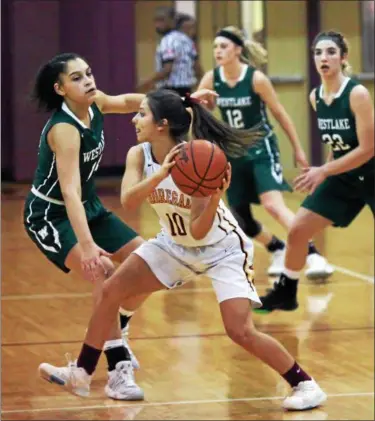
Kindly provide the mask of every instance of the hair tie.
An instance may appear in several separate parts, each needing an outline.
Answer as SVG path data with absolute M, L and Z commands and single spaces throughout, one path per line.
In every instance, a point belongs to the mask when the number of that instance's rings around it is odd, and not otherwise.
M 199 104 L 202 102 L 198 99 L 193 97 L 192 98 L 190 93 L 187 93 L 185 97 L 183 99 L 184 106 L 187 108 L 192 106 L 192 104 Z

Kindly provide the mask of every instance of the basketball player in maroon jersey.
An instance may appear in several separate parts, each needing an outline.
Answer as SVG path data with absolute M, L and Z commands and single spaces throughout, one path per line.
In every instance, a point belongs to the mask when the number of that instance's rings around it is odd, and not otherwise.
M 213 117 L 203 106 L 189 98 L 182 100 L 179 95 L 171 91 L 162 90 L 149 93 L 142 102 L 139 112 L 133 119 L 140 145 L 131 148 L 127 156 L 126 169 L 122 183 L 121 202 L 125 210 L 138 208 L 156 189 L 161 191 L 157 201 L 151 205 L 159 216 L 162 229 L 157 237 L 146 242 L 130 255 L 105 283 L 101 301 L 96 307 L 91 319 L 84 343 L 76 364 L 72 363 L 63 368 L 44 363 L 39 368 L 49 375 L 50 380 L 81 396 L 89 396 L 91 377 L 97 365 L 107 333 L 116 317 L 120 305 L 134 297 L 150 294 L 158 290 L 172 288 L 203 274 L 211 278 L 219 304 L 226 332 L 231 339 L 275 370 L 294 388 L 292 394 L 283 401 L 285 409 L 300 410 L 313 408 L 326 401 L 326 396 L 315 381 L 302 369 L 284 347 L 272 337 L 258 331 L 253 324 L 251 308 L 259 306 L 260 301 L 252 279 L 252 266 L 253 246 L 221 199 L 230 182 L 230 169 L 223 179 L 222 189 L 210 196 L 202 199 L 183 195 L 173 182 L 170 172 L 179 149 L 180 138 L 188 132 L 191 122 L 193 137 L 217 142 L 221 148 L 234 154 L 247 147 L 246 140 L 254 141 L 257 137 L 251 132 L 233 129 Z M 180 232 L 173 235 L 169 217 L 179 225 Z

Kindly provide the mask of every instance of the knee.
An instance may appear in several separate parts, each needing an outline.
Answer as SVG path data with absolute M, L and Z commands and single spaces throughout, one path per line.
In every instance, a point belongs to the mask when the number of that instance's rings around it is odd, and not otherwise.
M 107 278 L 104 282 L 102 288 L 102 299 L 119 306 L 124 303 L 130 301 L 140 294 L 137 290 L 138 282 L 135 281 L 139 275 L 136 270 L 128 265 L 126 269 L 124 268 L 123 264 L 115 271 L 113 263 L 109 260 L 107 267 L 109 271 Z
M 275 218 L 278 218 L 282 211 L 282 206 L 280 206 L 280 204 L 272 200 L 265 200 L 262 204 L 263 206 L 269 214 Z
M 288 232 L 288 236 L 287 240 L 289 246 L 297 246 L 304 242 L 308 242 L 310 237 L 309 238 L 309 233 L 306 231 L 302 225 L 298 223 L 298 220 L 295 220 L 290 228 Z
M 120 307 L 121 302 L 124 300 L 124 296 L 121 292 L 117 287 L 117 283 L 115 282 L 111 282 L 113 278 L 110 278 L 110 279 L 104 282 L 101 292 L 101 301 L 111 306 L 116 306 Z
M 225 326 L 226 332 L 228 336 L 231 340 L 239 345 L 242 345 L 246 343 L 247 349 L 253 343 L 257 332 L 254 326 L 248 323 L 240 325 L 233 323 L 229 324 L 231 325 Z

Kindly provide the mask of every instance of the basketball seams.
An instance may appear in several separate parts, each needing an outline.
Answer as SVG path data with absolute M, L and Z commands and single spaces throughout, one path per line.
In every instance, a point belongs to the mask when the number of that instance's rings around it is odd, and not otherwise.
M 226 170 L 227 168 L 227 164 L 226 164 L 223 170 L 220 171 L 220 173 L 218 173 L 215 177 L 211 178 L 205 178 L 204 181 L 213 181 L 222 176 Z
M 204 179 L 205 178 L 200 176 L 197 170 L 196 165 L 194 158 L 194 150 L 193 145 L 194 141 L 191 141 L 189 147 L 190 145 L 190 151 L 191 159 L 193 164 L 193 168 L 196 175 L 200 178 L 200 182 L 199 183 L 198 182 L 194 191 L 190 194 L 192 195 L 198 191 L 202 194 L 200 191 L 200 188 L 203 182 Z M 211 164 L 214 153 L 212 145 L 211 146 L 211 155 L 207 165 L 206 170 L 204 176 L 206 175 L 208 171 Z
M 184 169 L 182 168 L 178 165 L 177 160 L 176 163 L 174 167 L 178 169 L 180 172 L 180 173 L 184 175 L 184 177 L 190 181 L 191 181 L 195 184 L 196 184 L 199 182 L 197 181 L 192 178 L 182 170 Z
M 201 196 L 205 197 L 214 193 L 219 186 L 219 181 L 221 182 L 223 176 L 227 168 L 227 161 L 225 155 L 215 143 L 202 140 L 194 140 L 184 145 L 185 152 L 184 153 L 189 159 L 186 163 L 186 167 L 180 163 L 176 158 L 176 163 L 171 172 L 172 177 L 177 186 L 184 193 L 190 196 Z M 217 171 L 218 164 L 223 162 L 225 161 L 224 169 Z M 204 173 L 201 177 L 197 168 L 204 170 Z M 215 176 L 211 175 L 215 169 Z M 199 154 L 201 150 L 202 155 Z
M 197 170 L 194 158 L 194 150 L 193 145 L 194 147 L 194 141 L 190 141 L 190 147 L 191 157 L 193 165 L 194 170 L 197 176 L 201 179 L 196 188 L 193 192 L 194 193 L 199 190 L 205 180 L 205 176 L 206 176 L 209 170 L 212 163 L 215 152 L 215 148 L 214 144 L 210 142 L 211 146 L 211 154 L 207 164 L 207 166 L 204 174 L 203 177 L 200 176 Z M 216 189 L 217 188 L 213 189 L 216 190 Z
M 206 176 L 209 171 L 213 161 L 214 161 L 214 157 L 218 155 L 216 152 L 219 151 L 219 153 L 222 152 L 221 149 L 212 142 L 210 142 L 211 146 L 211 151 L 212 151 L 207 167 L 203 176 L 203 177 L 200 176 L 196 168 L 195 163 L 193 149 L 193 145 L 191 145 L 191 153 L 195 174 L 203 181 L 213 181 L 222 176 L 225 171 L 226 171 L 227 167 L 227 162 L 225 165 L 223 169 L 216 175 L 214 177 L 208 178 Z M 191 141 L 192 144 L 195 141 Z
M 184 187 L 195 189 L 198 182 L 190 177 L 184 172 L 182 168 L 177 165 L 177 162 L 174 167 L 179 170 L 179 171 L 187 180 L 192 182 L 193 184 L 194 182 L 194 187 L 188 184 L 185 184 L 179 183 L 179 186 Z M 205 181 L 213 181 L 221 176 L 222 176 L 226 169 L 226 167 L 221 173 L 214 178 L 210 179 L 205 179 L 201 183 L 200 181 L 199 186 L 209 190 L 216 190 L 216 187 L 214 187 L 208 186 L 203 183 Z
M 212 163 L 215 150 L 214 145 L 214 144 L 210 142 L 211 146 L 211 154 L 209 159 L 207 165 L 204 175 L 202 176 L 198 173 L 195 162 L 194 157 L 194 150 L 193 145 L 194 147 L 194 141 L 191 141 L 190 143 L 191 159 L 192 157 L 193 167 L 195 172 L 199 179 L 203 180 L 207 174 Z

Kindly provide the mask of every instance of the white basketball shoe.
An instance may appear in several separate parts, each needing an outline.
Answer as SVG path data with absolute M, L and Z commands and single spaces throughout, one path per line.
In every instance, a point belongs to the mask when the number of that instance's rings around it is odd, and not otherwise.
M 105 392 L 107 396 L 113 399 L 118 400 L 144 400 L 144 393 L 142 389 L 135 383 L 132 363 L 129 361 L 121 361 L 116 364 L 116 368 L 112 371 L 108 372 L 108 381 L 105 387 Z
M 81 367 L 77 367 L 76 362 L 71 361 L 67 354 L 68 365 L 65 367 L 57 367 L 47 363 L 40 364 L 38 370 L 41 377 L 51 383 L 54 383 L 68 390 L 69 392 L 82 397 L 87 397 L 90 393 L 91 376 Z
M 283 402 L 283 408 L 290 410 L 303 410 L 312 409 L 319 406 L 325 402 L 327 398 L 327 396 L 315 381 L 312 378 L 312 380 L 300 382 L 297 386 L 293 388 L 293 391 L 291 395 L 285 398 Z
M 308 279 L 318 279 L 322 278 L 323 279 L 327 278 L 333 274 L 334 270 L 333 266 L 329 264 L 326 258 L 316 253 L 314 253 L 307 256 L 306 263 L 307 267 L 305 271 L 305 274 Z
M 90 392 L 90 387 L 92 376 L 88 374 L 82 367 L 77 367 L 76 363 L 67 358 L 69 364 L 65 367 L 57 367 L 47 363 L 40 364 L 39 369 L 40 376 L 51 383 L 54 383 L 64 388 L 73 394 L 83 397 L 89 396 Z M 144 394 L 142 389 L 135 383 L 132 363 L 129 361 L 121 361 L 116 364 L 116 368 L 108 373 L 108 381 L 105 387 L 105 392 L 107 396 L 113 399 L 131 401 L 144 399 Z

